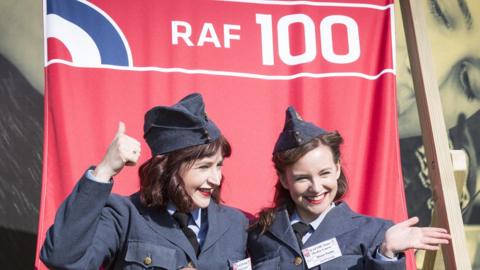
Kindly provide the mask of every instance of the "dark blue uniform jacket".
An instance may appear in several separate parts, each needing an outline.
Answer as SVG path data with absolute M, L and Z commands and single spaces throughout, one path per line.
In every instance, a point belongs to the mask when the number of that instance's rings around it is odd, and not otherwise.
M 231 263 L 245 258 L 248 222 L 245 216 L 237 210 L 211 202 L 208 208 L 208 230 L 198 258 L 185 235 L 174 221 L 167 211 L 143 207 L 140 203 L 138 193 L 128 197 L 111 195 L 112 184 L 97 183 L 84 177 L 77 184 L 73 191 L 59 209 L 56 216 L 54 225 L 49 229 L 41 253 L 41 260 L 52 269 L 98 269 L 102 265 L 107 269 L 166 269 L 173 270 L 189 265 L 201 270 L 224 270 L 229 269 Z
M 340 248 L 342 256 L 310 269 L 321 270 L 342 269 L 356 270 L 363 269 L 374 270 L 381 269 L 390 270 L 405 269 L 405 259 L 404 254 L 400 254 L 399 260 L 393 262 L 377 260 L 372 255 L 382 242 L 386 231 L 392 224 L 391 222 L 376 218 L 364 216 L 353 212 L 346 203 L 341 203 L 329 211 L 324 219 L 308 240 L 304 243 L 304 247 L 309 247 L 332 238 L 336 238 Z M 258 228 L 250 232 L 248 239 L 248 251 L 252 260 L 253 268 L 257 270 L 303 270 L 307 269 L 304 259 L 292 228 L 287 210 L 283 209 L 276 212 L 276 218 L 266 233 L 260 234 Z

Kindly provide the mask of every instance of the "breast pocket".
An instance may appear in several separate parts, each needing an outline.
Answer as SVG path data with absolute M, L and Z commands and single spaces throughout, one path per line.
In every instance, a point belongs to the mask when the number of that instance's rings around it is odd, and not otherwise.
M 175 255 L 176 251 L 172 249 L 159 245 L 143 242 L 132 242 L 134 241 L 128 243 L 125 261 L 127 265 L 126 269 L 166 269 L 164 270 L 176 269 L 176 259 Z
M 280 269 L 280 256 L 278 256 L 276 257 L 262 261 L 257 263 L 253 266 L 253 270 L 276 270 Z

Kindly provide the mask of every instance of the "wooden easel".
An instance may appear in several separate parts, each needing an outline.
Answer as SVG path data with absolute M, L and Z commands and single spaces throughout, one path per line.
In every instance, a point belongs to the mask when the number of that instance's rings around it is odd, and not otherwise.
M 423 11 L 421 7 L 421 2 L 417 0 L 400 0 L 400 4 L 405 32 L 418 110 L 429 175 L 432 183 L 432 191 L 436 207 L 434 220 L 439 223 L 435 225 L 445 228 L 450 232 L 452 239 L 450 245 L 442 245 L 442 253 L 446 270 L 470 270 L 471 266 L 467 250 L 463 223 L 452 164 L 443 114 L 437 81 L 433 71 L 430 47 L 427 37 Z M 426 257 L 427 262 L 423 269 L 433 269 L 433 263 Z

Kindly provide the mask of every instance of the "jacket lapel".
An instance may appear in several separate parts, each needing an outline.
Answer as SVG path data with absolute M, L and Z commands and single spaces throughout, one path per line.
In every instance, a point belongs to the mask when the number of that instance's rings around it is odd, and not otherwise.
M 223 211 L 219 205 L 212 201 L 211 201 L 207 209 L 208 228 L 206 236 L 203 244 L 201 248 L 200 255 L 206 251 L 216 243 L 220 238 L 229 228 L 231 224 L 229 217 L 225 215 Z
M 191 261 L 196 265 L 197 263 L 197 258 L 194 250 L 191 244 L 183 232 L 167 211 L 162 209 L 157 209 L 143 208 L 143 214 L 148 225 L 158 233 L 160 234 L 170 242 L 185 252 Z
M 301 250 L 298 244 L 296 237 L 290 224 L 290 221 L 288 213 L 286 209 L 282 209 L 277 211 L 274 220 L 272 224 L 268 230 L 272 235 L 280 241 L 294 250 L 300 255 L 301 254 Z
M 329 211 L 319 226 L 306 242 L 305 245 L 307 247 L 338 236 L 355 229 L 360 225 L 356 222 L 353 217 L 360 216 L 354 212 L 344 203 L 341 203 Z

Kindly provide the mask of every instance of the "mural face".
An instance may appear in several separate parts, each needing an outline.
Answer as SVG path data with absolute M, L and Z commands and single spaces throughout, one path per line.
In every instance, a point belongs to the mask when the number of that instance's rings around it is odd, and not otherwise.
M 476 247 L 480 246 L 479 238 L 480 232 L 476 228 L 480 222 L 480 196 L 475 197 L 480 189 L 480 115 L 480 2 L 475 0 L 422 0 L 422 7 L 424 11 L 430 45 L 441 98 L 444 116 L 452 149 L 460 149 L 465 151 L 468 157 L 468 173 L 460 200 L 462 209 L 463 220 L 466 225 L 468 247 L 471 258 L 479 258 L 474 255 Z M 404 33 L 398 2 L 396 6 L 397 40 L 397 87 L 399 118 L 399 125 L 402 166 L 409 216 L 419 216 L 421 220 L 420 225 L 425 226 L 430 224 L 432 210 L 434 206 L 426 162 L 425 153 L 422 143 L 420 127 Z M 472 261 L 474 268 L 480 263 L 478 259 Z
M 446 124 L 449 129 L 457 124 L 458 116 L 463 113 L 468 118 L 480 109 L 480 51 L 478 47 L 480 40 L 480 2 L 472 0 L 458 1 L 424 0 L 423 5 L 435 70 L 438 80 Z M 400 136 L 403 138 L 420 135 L 418 116 L 413 89 L 413 83 L 411 79 L 411 71 L 405 41 L 403 26 L 399 16 L 397 16 L 397 76 Z M 400 14 L 398 6 L 396 15 Z

